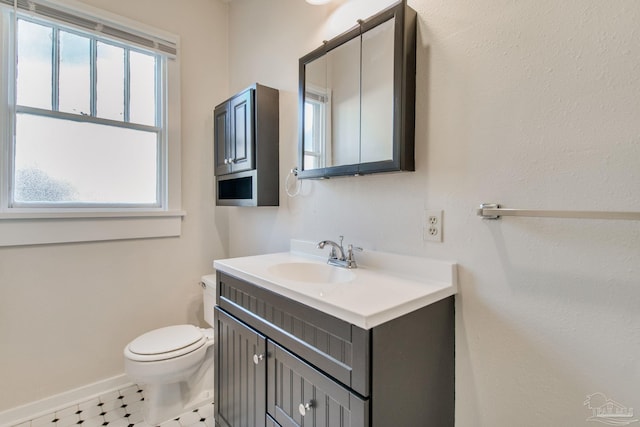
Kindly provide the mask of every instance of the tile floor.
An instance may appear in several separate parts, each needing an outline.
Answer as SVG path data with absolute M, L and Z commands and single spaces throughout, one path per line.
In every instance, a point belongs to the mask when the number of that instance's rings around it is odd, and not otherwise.
M 144 398 L 144 393 L 138 386 L 134 385 L 98 397 L 13 426 L 16 427 L 152 427 L 143 421 L 142 409 L 142 402 Z M 163 423 L 160 427 L 214 427 L 213 404 L 207 404 L 193 411 L 183 414 L 174 420 Z

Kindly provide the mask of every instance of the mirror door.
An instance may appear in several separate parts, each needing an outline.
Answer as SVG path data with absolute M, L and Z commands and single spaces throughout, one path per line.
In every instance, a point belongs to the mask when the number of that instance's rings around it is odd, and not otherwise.
M 389 20 L 362 34 L 361 79 L 361 103 L 362 107 L 360 131 L 361 135 L 360 148 L 361 154 L 359 163 L 386 161 L 392 161 L 393 157 L 394 66 L 394 20 Z
M 360 25 L 337 37 L 300 59 L 300 178 L 315 178 L 413 169 L 413 141 L 415 86 L 415 13 L 403 1 L 364 21 L 359 21 Z

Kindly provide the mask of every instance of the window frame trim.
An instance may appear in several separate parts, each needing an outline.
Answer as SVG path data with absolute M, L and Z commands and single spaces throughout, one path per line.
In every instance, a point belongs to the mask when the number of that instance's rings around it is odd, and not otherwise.
M 87 207 L 118 208 L 125 210 L 132 208 L 166 208 L 168 198 L 164 177 L 167 173 L 165 163 L 167 142 L 165 127 L 167 123 L 165 115 L 165 95 L 168 84 L 166 68 L 167 56 L 116 40 L 91 32 L 76 29 L 70 26 L 40 17 L 33 17 L 23 11 L 14 11 L 12 44 L 14 63 L 9 64 L 13 77 L 7 81 L 8 86 L 13 83 L 10 113 L 13 133 L 9 136 L 9 169 L 5 176 L 8 187 L 8 200 L 2 200 L 2 207 L 10 212 L 16 208 L 30 209 L 41 208 L 55 213 L 62 208 L 76 208 L 83 212 Z M 44 201 L 28 202 L 15 200 L 15 177 L 16 118 L 20 113 L 34 116 L 143 131 L 156 134 L 156 186 L 155 203 L 95 203 L 66 201 L 58 202 L 48 202 Z M 52 36 L 51 55 L 52 85 L 50 109 L 21 105 L 17 104 L 17 24 L 18 20 L 50 28 Z M 61 31 L 73 34 L 88 39 L 90 48 L 90 115 L 69 113 L 59 109 L 60 79 L 60 54 L 59 35 Z M 98 103 L 96 78 L 97 64 L 97 46 L 101 43 L 123 49 L 124 71 L 123 120 L 110 119 L 97 116 L 96 107 Z M 153 126 L 130 122 L 130 63 L 129 59 L 131 51 L 153 56 L 155 60 L 154 76 L 156 83 L 154 89 L 155 111 Z
M 3 72 L 0 78 L 0 124 L 4 130 L 0 135 L 0 151 L 2 158 L 0 165 L 0 247 L 7 246 L 97 241 L 180 236 L 182 219 L 188 214 L 181 208 L 181 136 L 180 115 L 180 37 L 149 26 L 90 6 L 74 2 L 72 9 L 82 16 L 91 15 L 100 20 L 106 20 L 125 27 L 134 28 L 175 43 L 177 53 L 173 55 L 160 52 L 162 59 L 157 65 L 155 72 L 159 74 L 161 88 L 157 87 L 161 94 L 156 113 L 156 124 L 164 122 L 164 129 L 160 129 L 159 137 L 158 182 L 157 190 L 163 197 L 161 206 L 140 206 L 134 207 L 113 205 L 108 206 L 66 207 L 9 207 L 10 189 L 7 180 L 12 172 L 10 151 L 15 130 L 15 118 L 18 111 L 15 94 L 15 48 L 17 16 L 12 8 L 0 7 L 0 68 Z M 78 29 L 80 33 L 84 32 L 116 44 L 124 44 L 103 34 Z M 70 3 L 66 1 L 54 2 L 69 11 Z M 144 48 L 131 44 L 129 50 L 145 52 Z M 71 113 L 55 112 L 75 117 L 69 119 L 82 121 L 82 116 L 77 117 Z M 116 126 L 122 122 L 99 119 Z M 51 19 L 51 24 L 60 26 L 59 22 Z M 144 130 L 158 129 L 155 125 Z M 34 17 L 38 20 L 47 21 L 41 17 Z

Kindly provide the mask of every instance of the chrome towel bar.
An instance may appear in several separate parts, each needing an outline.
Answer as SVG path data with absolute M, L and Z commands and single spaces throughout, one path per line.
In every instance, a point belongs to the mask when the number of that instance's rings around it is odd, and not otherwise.
M 477 210 L 477 215 L 485 219 L 496 220 L 503 216 L 538 217 L 561 218 L 590 219 L 625 220 L 640 220 L 640 212 L 623 212 L 601 211 L 579 211 L 557 210 L 542 210 L 520 209 L 513 209 L 501 208 L 499 204 L 491 203 L 483 203 Z

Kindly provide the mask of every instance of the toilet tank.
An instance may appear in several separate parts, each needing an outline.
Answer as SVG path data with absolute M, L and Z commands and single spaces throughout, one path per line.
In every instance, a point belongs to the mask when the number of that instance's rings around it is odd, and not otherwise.
M 214 308 L 216 305 L 216 277 L 215 273 L 210 275 L 206 275 L 201 277 L 201 281 L 203 289 L 204 318 L 207 323 L 212 327 L 214 327 Z

